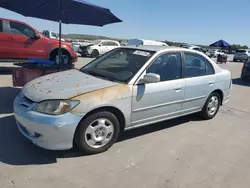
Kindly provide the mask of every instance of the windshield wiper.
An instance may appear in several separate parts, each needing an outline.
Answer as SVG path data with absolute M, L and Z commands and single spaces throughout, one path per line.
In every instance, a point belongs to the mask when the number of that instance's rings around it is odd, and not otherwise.
M 86 71 L 88 70 L 83 70 L 84 73 L 89 74 L 93 76 L 94 76 L 108 80 L 116 82 L 118 81 L 110 77 L 99 73 L 91 70 Z

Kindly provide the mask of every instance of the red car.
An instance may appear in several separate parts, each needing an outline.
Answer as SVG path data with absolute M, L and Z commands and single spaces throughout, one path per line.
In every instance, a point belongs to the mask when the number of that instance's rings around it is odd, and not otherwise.
M 26 60 L 29 58 L 35 58 L 51 60 L 55 61 L 58 53 L 59 41 L 54 39 L 50 39 L 44 36 L 36 30 L 27 24 L 22 22 L 13 20 L 0 18 L 0 61 L 11 60 Z M 72 43 L 62 42 L 62 54 L 68 56 L 69 63 L 73 63 L 77 61 L 77 56 L 75 52 L 72 48 Z

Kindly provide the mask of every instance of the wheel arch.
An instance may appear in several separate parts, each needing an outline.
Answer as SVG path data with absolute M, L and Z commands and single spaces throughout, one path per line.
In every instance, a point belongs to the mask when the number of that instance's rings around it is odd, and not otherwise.
M 82 117 L 82 118 L 78 124 L 74 134 L 74 138 L 75 140 L 75 136 L 77 131 L 80 126 L 81 122 L 89 116 L 98 112 L 105 111 L 107 111 L 113 113 L 117 118 L 119 122 L 120 126 L 120 130 L 123 131 L 124 131 L 126 123 L 126 120 L 124 115 L 121 110 L 115 107 L 111 106 L 105 106 L 103 107 L 99 107 L 95 109 L 92 110 Z
M 51 49 L 48 55 L 48 59 L 50 59 L 52 54 L 57 53 L 59 48 L 57 47 L 52 49 Z M 62 55 L 65 51 L 71 58 L 72 56 L 68 49 L 63 47 L 61 48 L 62 50 Z
M 220 100 L 220 105 L 224 104 L 223 103 L 224 95 L 222 90 L 218 89 L 215 90 L 211 93 L 218 93 L 220 97 L 221 101 Z

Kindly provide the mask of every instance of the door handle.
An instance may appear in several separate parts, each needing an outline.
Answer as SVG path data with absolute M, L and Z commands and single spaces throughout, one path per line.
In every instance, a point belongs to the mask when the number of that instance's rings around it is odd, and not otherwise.
M 10 40 L 14 40 L 14 38 L 12 37 L 7 38 Z
M 207 83 L 211 86 L 213 86 L 214 82 L 215 81 L 210 81 Z
M 180 90 L 184 87 L 181 85 L 176 85 L 178 86 L 174 86 L 174 90 Z

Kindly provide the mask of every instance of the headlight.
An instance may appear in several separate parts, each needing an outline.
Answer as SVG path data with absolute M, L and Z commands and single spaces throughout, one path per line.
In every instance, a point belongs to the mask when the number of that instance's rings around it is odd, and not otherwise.
M 44 101 L 40 103 L 32 109 L 34 110 L 34 111 L 46 114 L 54 115 L 58 115 L 66 113 L 70 111 L 77 106 L 80 102 L 81 101 L 73 100 L 47 100 L 49 101 Z

